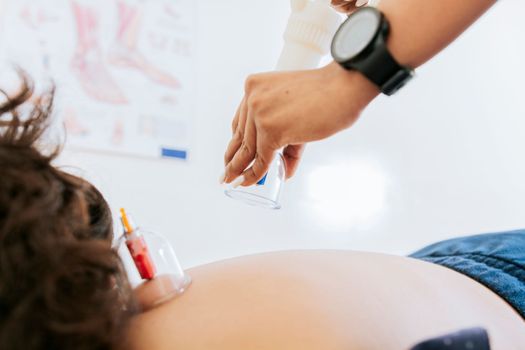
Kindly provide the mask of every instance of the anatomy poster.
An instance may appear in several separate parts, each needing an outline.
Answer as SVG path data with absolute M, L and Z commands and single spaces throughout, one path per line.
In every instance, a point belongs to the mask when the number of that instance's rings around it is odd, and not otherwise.
M 4 0 L 0 41 L 2 59 L 15 64 L 28 72 L 36 82 L 53 80 L 57 88 L 56 111 L 67 132 L 67 145 L 78 148 L 142 156 L 163 157 L 187 159 L 193 114 L 194 49 L 194 25 L 195 21 L 194 0 Z

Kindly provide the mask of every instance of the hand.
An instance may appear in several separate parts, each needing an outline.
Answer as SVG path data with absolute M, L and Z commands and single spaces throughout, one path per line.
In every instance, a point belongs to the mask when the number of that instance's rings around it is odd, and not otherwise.
M 305 143 L 326 138 L 352 125 L 358 117 L 361 111 L 378 93 L 378 89 L 359 73 L 346 71 L 334 62 L 324 68 L 304 71 L 267 73 L 255 75 L 248 78 L 245 85 L 245 95 L 239 107 L 232 124 L 233 137 L 228 146 L 225 155 L 225 172 L 221 181 L 229 183 L 241 176 L 234 184 L 248 186 L 254 184 L 263 177 L 278 150 L 285 147 L 284 154 L 287 177 L 292 176 L 296 169 L 304 148 Z
M 354 12 L 357 8 L 362 7 L 368 4 L 370 2 L 367 0 L 332 0 L 331 2 L 333 7 L 337 10 L 343 13 L 348 14 Z

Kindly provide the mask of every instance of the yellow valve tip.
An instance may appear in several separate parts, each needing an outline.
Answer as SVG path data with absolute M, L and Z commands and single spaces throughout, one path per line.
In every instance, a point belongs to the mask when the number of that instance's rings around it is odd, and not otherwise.
M 127 214 L 124 208 L 120 208 L 121 220 L 125 230 L 126 234 L 130 234 L 134 230 L 131 224 Z

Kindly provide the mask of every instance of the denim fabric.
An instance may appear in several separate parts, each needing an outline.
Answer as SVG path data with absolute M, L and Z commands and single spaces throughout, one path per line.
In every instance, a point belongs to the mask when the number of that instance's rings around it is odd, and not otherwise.
M 412 254 L 411 257 L 437 264 L 450 268 L 468 276 L 488 287 L 515 308 L 520 315 L 525 319 L 525 230 L 518 230 L 514 231 L 479 235 L 453 239 L 433 244 Z

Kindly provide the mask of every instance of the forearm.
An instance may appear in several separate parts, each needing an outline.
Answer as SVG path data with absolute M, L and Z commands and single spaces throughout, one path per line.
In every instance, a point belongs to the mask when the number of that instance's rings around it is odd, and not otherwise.
M 413 68 L 417 68 L 442 50 L 456 38 L 497 1 L 495 0 L 381 0 L 379 8 L 390 23 L 391 29 L 387 44 L 393 56 L 399 63 Z M 336 84 L 341 92 L 340 101 L 351 104 L 353 105 L 341 107 L 353 112 L 359 112 L 363 109 L 380 93 L 378 88 L 360 73 L 353 71 L 345 71 L 337 63 L 333 62 L 323 69 L 328 73 L 327 77 Z M 356 118 L 355 113 L 349 113 L 345 127 L 351 126 Z M 352 101 L 348 101 L 347 96 L 353 96 Z
M 391 25 L 391 31 L 388 41 L 388 46 L 393 55 L 399 63 L 415 68 L 424 63 L 438 53 L 454 40 L 496 2 L 495 0 L 382 0 L 378 8 L 384 13 Z
M 338 64 L 333 62 L 322 69 L 257 75 L 250 78 L 246 84 L 245 95 L 234 121 L 234 134 L 225 155 L 226 170 L 220 180 L 229 183 L 241 175 L 241 185 L 246 186 L 254 184 L 266 173 L 277 149 L 288 145 L 299 146 L 305 143 L 324 139 L 352 125 L 357 119 L 364 108 L 380 93 L 379 88 L 357 71 L 347 71 Z M 382 0 L 379 7 L 391 24 L 391 30 L 387 44 L 394 58 L 401 64 L 415 69 L 440 51 L 457 37 L 491 6 L 497 0 Z M 347 11 L 356 3 L 345 0 L 332 0 L 332 5 L 340 10 Z M 289 169 L 295 169 L 296 165 L 287 161 Z

